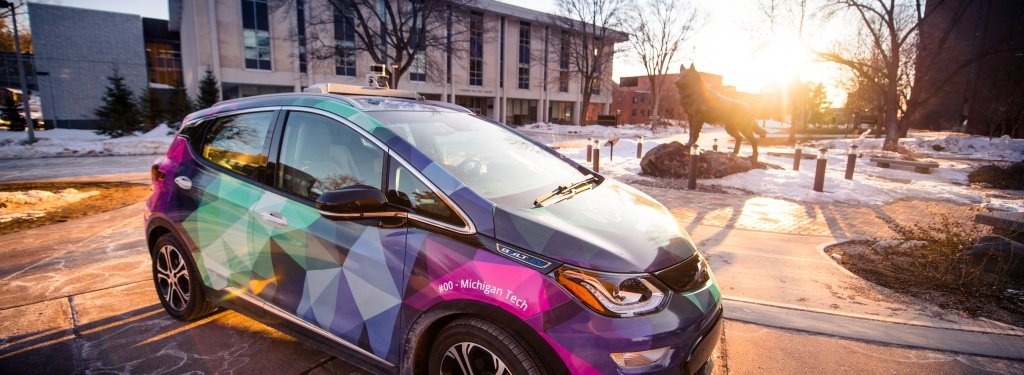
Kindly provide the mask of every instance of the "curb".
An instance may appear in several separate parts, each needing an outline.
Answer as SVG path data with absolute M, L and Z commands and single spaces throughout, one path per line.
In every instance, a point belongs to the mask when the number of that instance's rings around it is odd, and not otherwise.
M 1024 337 L 1019 336 L 940 328 L 881 321 L 849 316 L 844 316 L 741 301 L 728 297 L 723 297 L 726 318 L 732 320 L 784 329 L 789 329 L 872 342 L 918 348 L 1017 360 L 1024 360 Z

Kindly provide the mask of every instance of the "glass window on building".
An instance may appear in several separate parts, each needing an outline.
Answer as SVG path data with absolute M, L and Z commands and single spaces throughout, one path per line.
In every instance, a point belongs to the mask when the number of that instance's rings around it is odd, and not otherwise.
M 221 84 L 222 96 L 223 100 L 227 100 L 245 97 L 268 94 L 295 92 L 294 87 L 290 86 L 257 85 L 222 82 Z
M 561 33 L 559 43 L 559 92 L 568 92 L 569 82 L 569 48 L 570 46 L 569 35 L 567 31 L 563 30 Z
M 243 20 L 243 33 L 245 64 L 246 69 L 271 70 L 271 59 L 269 26 L 268 9 L 266 0 L 241 0 Z
M 425 82 L 427 74 L 426 73 L 426 52 L 418 52 L 414 57 L 412 63 L 410 67 L 410 80 L 412 81 Z
M 340 5 L 345 8 L 339 9 L 334 6 L 334 20 L 335 52 L 336 74 L 343 76 L 356 76 L 356 50 L 355 39 L 354 16 L 353 10 L 344 5 Z
M 564 92 L 562 93 L 568 92 L 569 82 L 569 72 L 565 70 L 559 71 L 559 92 Z
M 530 23 L 520 21 L 519 40 L 519 54 L 518 77 L 518 88 L 523 89 L 529 89 L 530 73 L 530 49 L 531 27 Z
M 574 103 L 572 102 L 551 101 L 549 108 L 549 122 L 559 124 L 574 124 L 573 115 Z
M 484 32 L 483 27 L 483 13 L 473 11 L 470 15 L 470 49 L 469 84 L 473 86 L 482 86 L 483 82 L 483 36 Z
M 301 73 L 306 73 L 308 68 L 307 44 L 306 35 L 305 0 L 296 0 L 296 13 L 297 33 L 299 69 Z
M 511 125 L 523 125 L 535 123 L 537 122 L 537 109 L 538 101 L 536 100 L 518 99 L 511 99 L 508 101 L 509 111 L 506 118 L 505 123 Z

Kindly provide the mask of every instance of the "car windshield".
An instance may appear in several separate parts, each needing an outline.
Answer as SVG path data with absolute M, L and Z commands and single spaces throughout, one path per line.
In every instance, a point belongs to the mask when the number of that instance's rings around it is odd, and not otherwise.
M 499 204 L 515 207 L 533 207 L 533 202 L 536 197 L 561 185 L 580 179 L 584 175 L 571 165 L 526 139 L 509 130 L 466 113 L 431 111 L 370 111 L 369 114 L 381 122 L 393 132 L 415 146 L 478 194 Z

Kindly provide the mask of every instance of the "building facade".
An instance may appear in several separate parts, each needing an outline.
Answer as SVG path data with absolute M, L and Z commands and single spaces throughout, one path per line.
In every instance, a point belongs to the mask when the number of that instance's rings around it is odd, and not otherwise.
M 368 53 L 356 49 L 351 14 L 336 11 L 324 0 L 267 1 L 263 0 L 170 0 L 170 29 L 180 33 L 183 81 L 189 92 L 194 93 L 204 72 L 209 68 L 221 83 L 222 98 L 226 99 L 270 93 L 298 91 L 312 84 L 324 82 L 363 85 L 373 63 Z M 468 16 L 448 29 L 467 28 L 466 48 L 457 48 L 450 58 L 444 50 L 426 50 L 420 58 L 432 60 L 416 64 L 400 78 L 399 89 L 415 91 L 430 99 L 456 103 L 485 116 L 511 124 L 546 122 L 579 124 L 583 120 L 596 118 L 596 114 L 607 114 L 611 103 L 610 64 L 603 84 L 592 97 L 589 111 L 581 111 L 582 94 L 580 81 L 569 74 L 567 57 L 558 49 L 562 31 L 552 24 L 552 15 L 490 0 L 477 0 L 468 11 Z M 324 40 L 335 41 L 338 52 L 326 58 L 316 58 L 311 46 Z M 441 69 L 426 70 L 428 63 Z
M 119 75 L 125 78 L 125 84 L 137 94 L 147 86 L 147 72 L 142 23 L 139 15 L 134 15 L 59 6 L 30 2 L 28 6 L 33 39 L 34 60 L 44 119 L 62 128 L 93 128 L 98 121 L 94 112 L 101 104 L 108 78 L 116 68 Z
M 620 124 L 646 124 L 652 121 L 654 101 L 649 78 L 645 76 L 620 77 L 619 82 L 613 94 L 613 100 L 610 114 L 616 115 Z M 660 90 L 661 98 L 659 105 L 659 117 L 664 120 L 686 121 L 686 113 L 679 101 L 678 91 L 674 85 L 679 78 L 679 72 L 665 75 L 663 81 L 664 87 Z M 722 75 L 698 72 L 711 89 L 724 94 L 723 79 Z

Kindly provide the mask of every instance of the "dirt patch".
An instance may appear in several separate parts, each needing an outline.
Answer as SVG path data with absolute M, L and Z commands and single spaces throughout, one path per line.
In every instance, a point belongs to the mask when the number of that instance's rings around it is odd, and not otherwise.
M 952 282 L 921 271 L 923 259 L 928 259 L 933 251 L 927 246 L 909 246 L 903 241 L 886 240 L 882 241 L 851 241 L 827 247 L 825 251 L 833 260 L 852 272 L 868 281 L 903 294 L 927 301 L 941 308 L 958 312 L 973 317 L 981 317 L 1024 328 L 1024 282 L 969 270 L 962 270 L 964 277 L 973 281 L 964 283 Z
M 108 211 L 145 200 L 152 193 L 149 185 L 126 183 L 58 183 L 41 182 L 37 183 L 0 183 L 0 193 L 14 193 L 4 194 L 4 202 L 0 203 L 0 214 L 4 214 L 4 220 L 0 222 L 0 234 L 9 233 L 29 229 Z

